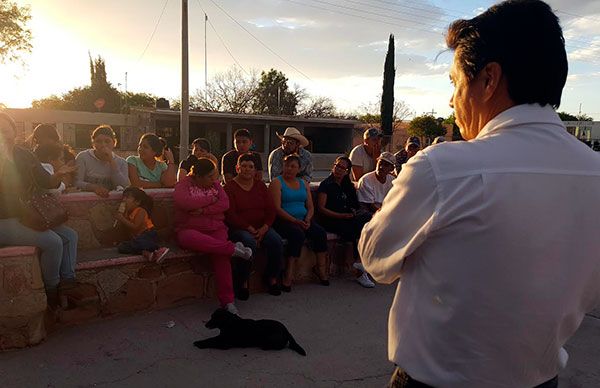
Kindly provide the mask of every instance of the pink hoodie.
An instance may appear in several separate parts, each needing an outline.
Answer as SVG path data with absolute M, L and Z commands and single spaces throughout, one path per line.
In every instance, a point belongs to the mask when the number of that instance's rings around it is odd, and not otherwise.
M 229 200 L 227 195 L 217 180 L 210 189 L 202 188 L 196 185 L 192 177 L 186 176 L 175 185 L 173 197 L 175 208 L 175 220 L 174 224 L 176 230 L 187 229 L 191 229 L 201 231 L 212 231 L 225 228 L 224 219 L 224 213 L 229 207 Z M 197 216 L 189 213 L 198 209 L 202 209 L 202 214 Z

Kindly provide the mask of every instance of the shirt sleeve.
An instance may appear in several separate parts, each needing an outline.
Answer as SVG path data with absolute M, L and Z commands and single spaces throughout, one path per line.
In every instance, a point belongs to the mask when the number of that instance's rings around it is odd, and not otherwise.
M 255 166 L 257 171 L 263 171 L 262 160 L 260 154 L 256 152 L 252 152 L 255 157 L 255 162 L 254 160 Z
M 203 214 L 210 215 L 218 214 L 223 213 L 223 214 L 228 210 L 229 206 L 229 198 L 223 189 L 220 183 L 216 183 L 214 187 L 218 190 L 218 200 L 214 203 L 207 206 L 203 208 Z
M 227 152 L 227 153 L 223 155 L 222 159 L 221 174 L 224 175 L 228 173 L 229 174 L 236 175 L 235 172 L 235 166 L 237 163 L 237 161 L 233 161 L 235 158 L 235 154 L 231 152 Z
M 128 163 L 123 159 L 119 157 L 116 157 L 117 168 L 112 171 L 111 179 L 115 187 L 116 186 L 120 186 L 124 188 L 128 187 L 130 185 L 130 181 L 128 175 Z
M 265 212 L 265 219 L 264 223 L 271 227 L 275 220 L 277 215 L 273 197 L 270 191 L 264 183 L 260 182 L 262 185 L 266 205 Z
M 88 151 L 82 151 L 77 155 L 75 160 L 77 169 L 75 183 L 75 187 L 85 190 L 89 187 L 89 183 L 85 182 L 86 168 L 86 160 L 85 162 L 86 157 L 84 153 Z
M 367 178 L 371 175 L 363 175 L 359 180 L 358 186 L 357 195 L 359 202 L 370 204 L 371 203 L 375 203 L 375 197 L 373 189 L 368 179 Z
M 229 199 L 229 208 L 225 214 L 227 224 L 231 227 L 235 229 L 246 229 L 249 225 L 243 218 L 239 216 L 237 209 L 237 201 L 238 199 L 236 194 L 237 190 L 234 186 L 237 183 L 233 182 L 230 182 L 225 185 L 224 189 Z
M 268 162 L 269 176 L 269 180 L 272 181 L 278 176 L 281 175 L 282 171 L 282 161 L 278 154 L 278 149 L 275 149 L 269 156 Z
M 305 153 L 306 163 L 303 176 L 308 182 L 312 181 L 312 174 L 313 170 L 312 157 L 309 151 L 304 150 Z
M 365 225 L 360 238 L 358 246 L 359 253 L 366 270 L 380 283 L 391 283 L 400 277 L 405 258 L 414 252 L 427 238 L 433 227 L 439 200 L 437 189 L 437 184 L 433 170 L 429 161 L 423 153 L 412 158 L 404 167 L 399 177 L 394 180 L 392 189 L 384 201 L 381 210 L 375 214 L 370 222 Z
M 360 145 L 353 148 L 350 153 L 349 158 L 351 161 L 353 166 L 362 167 L 364 166 L 364 159 L 363 155 L 360 151 L 364 148 Z

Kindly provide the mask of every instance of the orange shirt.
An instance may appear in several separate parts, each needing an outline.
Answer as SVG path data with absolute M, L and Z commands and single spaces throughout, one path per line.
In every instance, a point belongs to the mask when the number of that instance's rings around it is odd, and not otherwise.
M 139 207 L 137 207 L 128 214 L 127 217 L 130 222 L 135 222 L 134 220 L 140 211 L 143 211 L 145 216 L 144 221 L 140 230 L 133 230 L 132 233 L 135 237 L 136 236 L 142 233 L 147 230 L 154 228 L 154 225 L 148 214 L 143 208 Z

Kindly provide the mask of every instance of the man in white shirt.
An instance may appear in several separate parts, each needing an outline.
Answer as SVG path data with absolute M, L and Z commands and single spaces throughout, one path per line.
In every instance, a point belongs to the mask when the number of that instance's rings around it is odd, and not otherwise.
M 375 128 L 368 128 L 363 134 L 363 144 L 358 145 L 351 150 L 349 157 L 352 163 L 351 176 L 353 181 L 358 181 L 365 174 L 375 170 L 376 163 L 381 151 L 381 143 L 383 135 L 379 129 Z
M 395 159 L 394 155 L 389 152 L 383 152 L 377 159 L 377 163 L 376 170 L 363 175 L 359 180 L 357 192 L 358 200 L 363 208 L 373 213 L 379 210 L 384 199 L 392 187 L 392 182 L 395 177 L 390 174 L 394 169 L 394 165 Z
M 378 282 L 389 283 L 400 280 L 389 318 L 389 359 L 397 365 L 390 387 L 557 387 L 559 370 L 565 366 L 568 356 L 562 347 L 576 331 L 587 312 L 600 304 L 600 210 L 590 205 L 600 199 L 600 157 L 568 133 L 554 110 L 559 107 L 568 67 L 562 30 L 549 5 L 537 0 L 517 0 L 498 4 L 473 19 L 455 21 L 449 28 L 446 42 L 455 55 L 450 73 L 455 89 L 450 103 L 465 142 L 446 143 L 420 151 L 403 168 L 381 208 L 364 228 L 358 247 L 365 268 Z

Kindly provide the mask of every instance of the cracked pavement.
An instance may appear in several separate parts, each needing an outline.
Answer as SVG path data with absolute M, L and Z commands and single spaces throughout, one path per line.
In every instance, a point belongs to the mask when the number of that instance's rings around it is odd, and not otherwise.
M 334 279 L 330 288 L 312 284 L 295 286 L 292 293 L 276 297 L 265 294 L 252 295 L 249 301 L 236 303 L 243 317 L 257 319 L 277 319 L 284 323 L 308 354 L 305 358 L 288 349 L 280 351 L 263 351 L 258 349 L 200 350 L 191 345 L 193 341 L 215 335 L 217 331 L 205 329 L 204 324 L 218 304 L 213 300 L 192 301 L 181 306 L 159 311 L 141 312 L 66 328 L 52 334 L 40 346 L 0 354 L 0 387 L 195 387 L 200 386 L 239 387 L 384 387 L 394 367 L 387 360 L 387 313 L 396 287 L 379 285 L 374 289 L 364 289 L 349 279 Z M 600 309 L 585 318 L 578 332 L 566 346 L 570 356 L 568 367 L 560 376 L 560 388 L 600 387 Z M 171 329 L 165 325 L 170 320 L 176 323 Z

